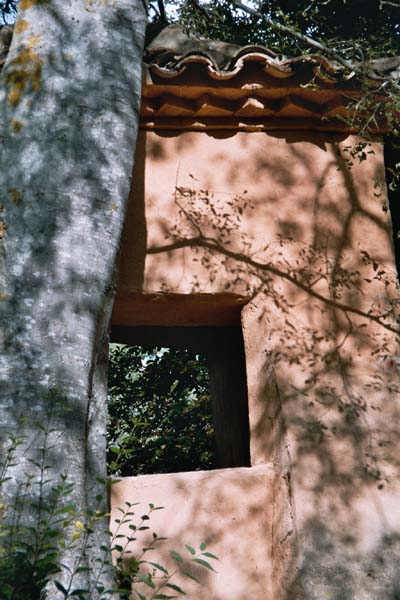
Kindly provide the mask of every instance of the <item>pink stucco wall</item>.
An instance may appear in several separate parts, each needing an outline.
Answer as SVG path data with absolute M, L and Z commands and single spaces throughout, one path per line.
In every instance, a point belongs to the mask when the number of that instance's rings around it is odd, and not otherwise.
M 280 138 L 260 133 L 239 133 L 223 139 L 202 133 L 192 132 L 164 138 L 150 132 L 143 133 L 138 152 L 146 151 L 146 164 L 139 157 L 121 264 L 120 293 L 139 290 L 146 292 L 202 293 L 219 293 L 228 291 L 247 295 L 260 287 L 259 276 L 250 277 L 249 268 L 239 257 L 279 264 L 281 245 L 285 243 L 284 260 L 290 259 L 294 269 L 298 268 L 295 260 L 300 259 L 303 266 L 307 259 L 300 256 L 304 244 L 329 254 L 331 261 L 340 253 L 345 255 L 345 266 L 349 268 L 360 263 L 360 250 L 366 250 L 385 263 L 392 260 L 388 237 L 388 216 L 381 210 L 385 192 L 382 153 L 379 144 L 374 146 L 375 155 L 370 155 L 368 161 L 354 165 L 350 172 L 342 169 L 349 154 L 345 149 L 355 140 L 348 138 L 340 145 L 323 142 L 321 135 L 309 141 L 288 142 L 282 134 Z M 201 259 L 204 253 L 187 247 L 168 252 L 167 248 L 172 241 L 198 237 L 200 232 L 238 255 L 232 258 L 216 251 L 211 262 L 193 261 L 196 257 Z M 382 191 L 382 198 L 375 197 Z
M 230 555 L 229 528 L 217 525 L 226 511 L 215 492 L 219 480 L 215 473 L 202 474 L 202 482 L 210 478 L 213 492 L 198 514 L 212 510 L 215 518 L 204 527 L 204 534 L 218 540 L 219 554 L 225 558 L 209 599 L 218 599 L 349 598 L 360 600 L 394 597 L 397 583 L 394 563 L 400 531 L 400 518 L 395 507 L 400 502 L 398 436 L 400 409 L 399 353 L 396 311 L 398 302 L 381 145 L 366 148 L 367 160 L 353 159 L 349 170 L 351 139 L 324 141 L 323 134 L 269 135 L 265 133 L 234 133 L 221 137 L 193 132 L 160 135 L 144 131 L 140 140 L 130 208 L 124 238 L 114 323 L 119 325 L 206 324 L 208 316 L 213 325 L 236 307 L 244 306 L 241 315 L 245 345 L 251 437 L 252 469 L 266 464 L 274 475 L 254 483 L 255 498 L 264 498 L 268 523 L 259 518 L 260 527 L 249 535 L 265 559 L 262 591 L 246 596 L 242 593 L 251 572 L 244 561 L 240 570 Z M 157 504 L 157 485 L 149 484 L 146 494 L 140 479 L 124 481 L 118 493 L 142 497 Z M 189 540 L 200 534 L 198 521 L 183 514 L 178 526 Z M 225 597 L 220 590 L 232 567 L 241 581 Z M 161 496 L 166 495 L 164 481 L 196 479 L 200 475 L 182 474 L 159 480 Z M 195 298 L 209 298 L 207 312 L 197 308 Z M 249 499 L 244 491 L 237 498 L 246 511 Z M 189 597 L 204 599 L 201 589 Z M 234 470 L 231 477 L 246 477 Z
M 164 509 L 151 513 L 149 522 L 150 530 L 138 535 L 140 548 L 147 541 L 151 541 L 153 532 L 168 539 L 160 543 L 146 558 L 160 563 L 172 572 L 177 565 L 170 555 L 171 550 L 178 551 L 186 560 L 186 566 L 201 582 L 201 586 L 180 574 L 172 580 L 182 587 L 190 598 L 207 598 L 215 600 L 247 600 L 251 598 L 272 598 L 270 586 L 271 577 L 272 495 L 274 476 L 273 469 L 266 465 L 252 468 L 228 469 L 177 474 L 147 475 L 124 479 L 113 488 L 113 502 L 123 507 L 125 501 L 130 498 L 141 504 L 132 508 L 138 516 L 147 511 L 150 502 Z M 218 557 L 219 561 L 209 560 L 217 573 L 212 573 L 206 569 L 193 568 L 192 557 L 185 548 L 185 543 L 194 547 L 200 557 L 199 547 L 203 542 L 207 544 L 207 549 Z M 130 534 L 129 529 L 126 525 L 118 531 Z M 133 523 L 138 523 L 139 519 L 133 516 Z M 112 521 L 112 529 L 116 530 L 116 524 Z

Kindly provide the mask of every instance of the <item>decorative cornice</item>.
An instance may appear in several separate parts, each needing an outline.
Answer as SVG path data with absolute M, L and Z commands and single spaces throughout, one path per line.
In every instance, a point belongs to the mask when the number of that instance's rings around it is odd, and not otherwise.
M 359 97 L 359 91 L 352 89 L 341 89 L 335 86 L 321 88 L 313 84 L 292 86 L 293 81 L 280 79 L 266 82 L 251 76 L 249 72 L 240 82 L 233 78 L 225 80 L 199 81 L 200 73 L 196 69 L 193 76 L 180 85 L 173 84 L 170 80 L 154 83 L 151 79 L 151 73 L 147 73 L 142 91 L 141 118 L 141 129 L 172 129 L 193 130 L 216 129 L 264 130 L 273 129 L 307 129 L 346 132 L 356 131 L 356 126 L 352 127 L 345 121 L 349 104 Z
M 301 87 L 286 86 L 284 81 L 280 80 L 273 82 L 255 82 L 254 78 L 249 77 L 238 85 L 232 85 L 232 80 L 224 81 L 224 85 L 210 85 L 187 82 L 186 85 L 178 86 L 166 82 L 153 84 L 147 81 L 143 86 L 141 115 L 145 118 L 155 116 L 207 118 L 212 117 L 260 118 L 273 117 L 285 118 L 289 117 L 326 119 L 345 115 L 345 107 L 352 99 L 357 97 L 357 92 L 337 89 L 317 89 L 312 85 Z
M 361 97 L 361 82 L 355 71 L 350 73 L 323 56 L 310 54 L 291 58 L 282 58 L 267 48 L 256 46 L 242 47 L 214 40 L 196 39 L 187 35 L 178 25 L 172 25 L 163 30 L 145 51 L 146 64 L 142 96 L 141 127 L 145 129 L 180 129 L 184 130 L 235 129 L 245 130 L 308 129 L 323 131 L 352 132 L 358 129 L 349 125 L 349 106 Z M 395 73 L 400 64 L 400 57 L 379 59 L 369 66 L 369 72 Z M 376 130 L 380 132 L 386 128 L 378 126 Z M 371 86 L 376 85 L 371 78 Z

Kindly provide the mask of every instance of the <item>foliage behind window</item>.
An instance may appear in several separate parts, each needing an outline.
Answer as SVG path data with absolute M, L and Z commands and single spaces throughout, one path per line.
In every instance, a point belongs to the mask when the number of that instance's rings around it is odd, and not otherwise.
M 208 373 L 204 359 L 186 350 L 178 350 L 154 348 L 145 350 L 139 346 L 127 346 L 112 344 L 110 348 L 109 379 L 109 403 L 108 460 L 110 471 L 122 476 L 209 469 L 214 467 L 214 434 L 212 424 L 210 395 L 208 389 Z

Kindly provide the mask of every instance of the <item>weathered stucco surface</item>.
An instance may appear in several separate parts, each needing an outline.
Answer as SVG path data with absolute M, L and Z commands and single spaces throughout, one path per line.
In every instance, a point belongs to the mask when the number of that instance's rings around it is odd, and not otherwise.
M 399 499 L 399 348 L 395 314 L 398 301 L 389 216 L 387 211 L 382 147 L 377 143 L 366 149 L 366 160 L 352 159 L 348 149 L 355 139 L 322 138 L 328 134 L 244 133 L 218 134 L 194 132 L 160 134 L 142 131 L 121 258 L 120 279 L 113 319 L 117 325 L 207 325 L 207 312 L 196 308 L 196 294 L 200 305 L 208 298 L 210 325 L 241 304 L 246 357 L 252 469 L 232 472 L 232 477 L 250 477 L 256 465 L 271 465 L 275 476 L 268 478 L 267 524 L 248 535 L 255 547 L 265 548 L 265 539 L 270 539 L 270 550 L 265 554 L 265 586 L 258 594 L 236 595 L 231 598 L 275 599 L 390 599 L 400 593 L 400 581 L 396 558 L 400 534 Z M 221 535 L 218 518 L 204 525 L 204 535 L 217 539 L 222 563 L 215 590 L 235 563 L 229 545 Z M 211 496 L 200 501 L 215 515 L 226 510 L 214 488 Z M 129 480 L 121 484 L 126 497 L 142 494 L 140 480 Z M 199 532 L 195 511 L 182 529 L 189 540 Z M 245 561 L 236 576 L 246 582 L 251 574 Z M 245 486 L 240 501 L 246 506 L 254 491 Z M 168 521 L 178 505 L 173 502 L 162 517 Z M 202 481 L 220 481 L 213 473 L 201 475 Z M 159 502 L 155 485 L 147 501 Z M 190 598 L 205 598 L 200 588 Z M 144 306 L 148 297 L 148 310 L 135 310 L 135 306 Z M 171 476 L 171 480 L 189 478 L 187 474 Z M 259 481 L 256 498 L 265 482 Z M 217 592 L 209 598 L 220 600 Z

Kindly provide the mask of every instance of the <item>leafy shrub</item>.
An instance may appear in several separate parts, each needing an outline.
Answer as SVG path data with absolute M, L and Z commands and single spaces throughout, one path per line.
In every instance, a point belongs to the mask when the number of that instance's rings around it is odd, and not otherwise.
M 213 468 L 215 456 L 210 394 L 208 389 L 209 379 L 205 359 L 186 350 L 180 350 L 153 348 L 144 350 L 139 346 L 126 346 L 113 344 L 110 348 L 109 377 L 109 395 L 108 462 L 111 472 L 117 472 L 120 476 L 185 471 Z

